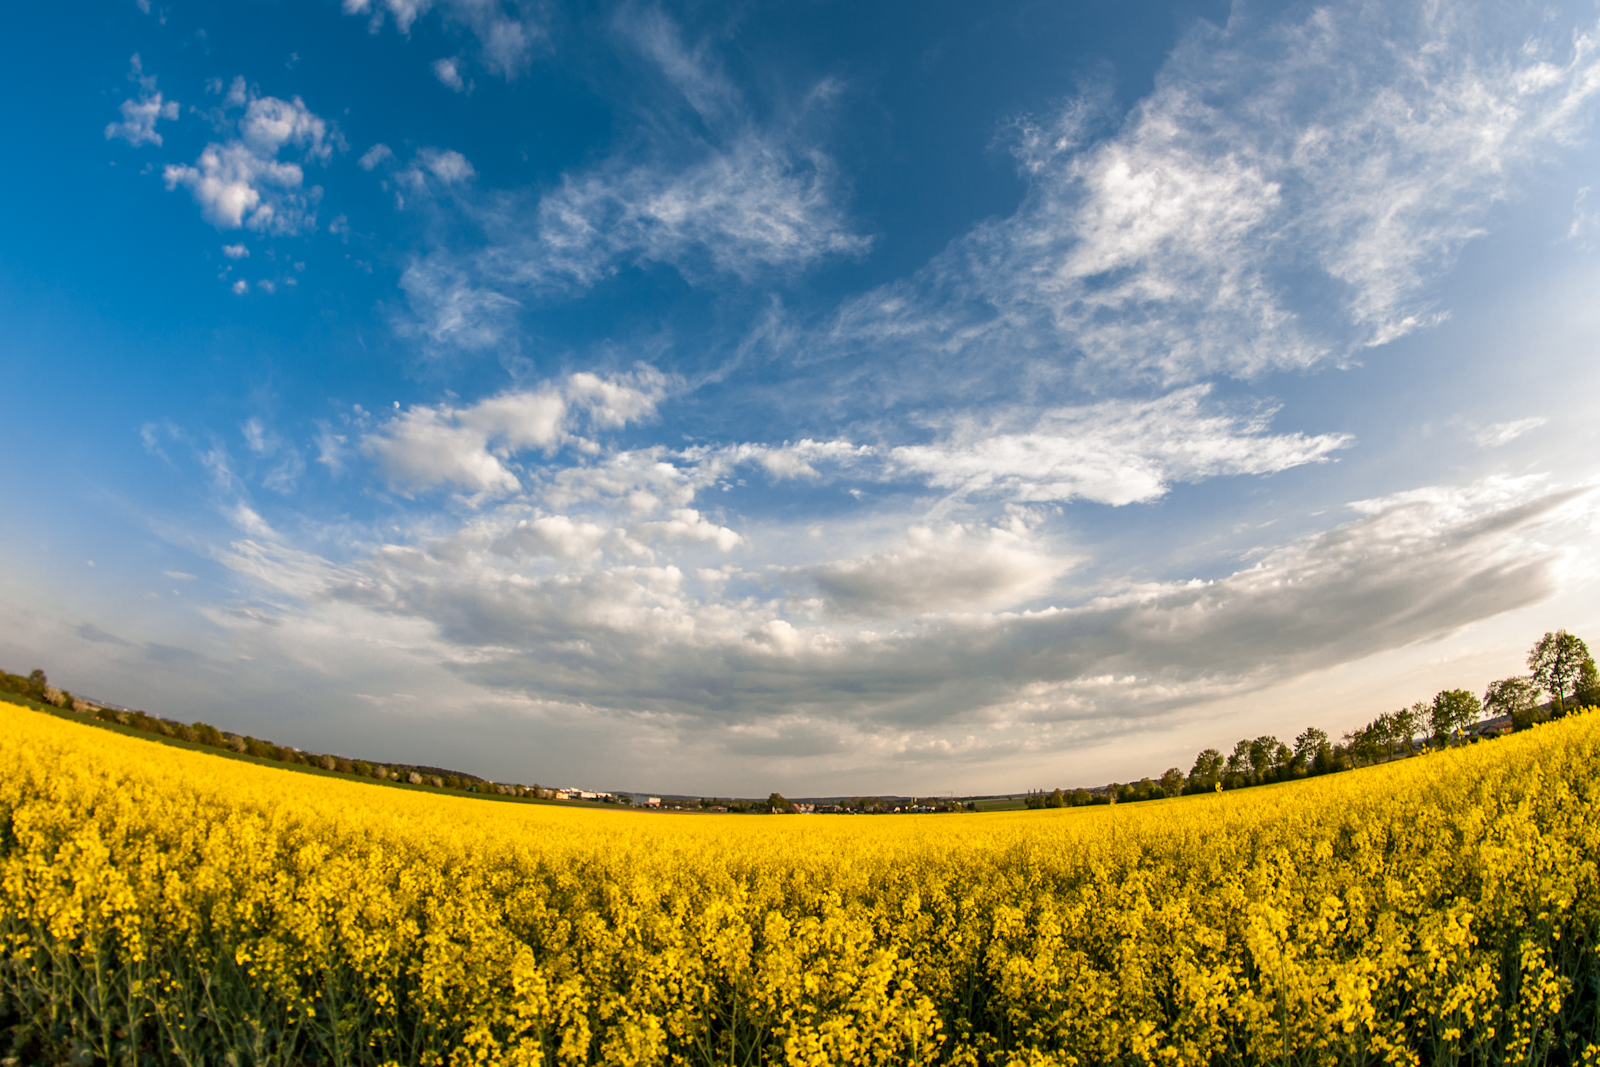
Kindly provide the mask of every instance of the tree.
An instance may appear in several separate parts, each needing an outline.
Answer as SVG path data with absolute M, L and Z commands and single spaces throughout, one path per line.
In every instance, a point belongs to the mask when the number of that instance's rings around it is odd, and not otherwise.
M 1273 756 L 1279 743 L 1275 737 L 1265 735 L 1250 742 L 1248 752 L 1249 768 L 1253 778 L 1257 782 L 1264 781 L 1272 767 Z
M 1538 689 L 1527 677 L 1513 676 L 1490 683 L 1483 698 L 1483 709 L 1492 716 L 1509 716 L 1514 729 L 1525 729 L 1538 720 Z
M 1429 705 L 1429 733 L 1438 743 L 1443 744 L 1447 743 L 1450 735 L 1453 721 L 1449 710 L 1440 700 L 1441 692 Z
M 1400 738 L 1400 729 L 1394 713 L 1381 713 L 1366 729 L 1376 753 L 1390 757 Z
M 1179 795 L 1182 791 L 1185 777 L 1182 771 L 1177 767 L 1172 767 L 1163 773 L 1159 779 L 1159 783 L 1166 796 L 1170 797 Z
M 1573 700 L 1574 705 L 1580 707 L 1589 707 L 1600 706 L 1600 672 L 1597 672 L 1593 658 L 1584 660 L 1575 689 Z
M 1415 747 L 1415 737 L 1430 720 L 1429 705 L 1421 700 L 1395 713 L 1395 722 L 1400 739 L 1404 740 L 1408 751 L 1413 751 Z
M 1370 725 L 1344 734 L 1345 750 L 1357 765 L 1374 763 L 1377 757 L 1377 745 Z
M 1225 767 L 1225 773 L 1230 776 L 1248 777 L 1252 770 L 1251 755 L 1252 742 L 1248 739 L 1242 739 L 1236 745 L 1227 760 Z
M 1565 697 L 1568 692 L 1574 690 L 1585 674 L 1585 664 L 1589 673 L 1594 671 L 1593 661 L 1584 642 L 1563 630 L 1546 633 L 1529 652 L 1527 660 L 1534 684 L 1540 689 L 1552 693 L 1558 715 L 1565 714 Z
M 1309 771 L 1328 747 L 1329 743 L 1328 735 L 1323 731 L 1314 727 L 1309 727 L 1296 737 L 1293 756 L 1295 764 Z
M 1190 773 L 1189 780 L 1192 788 L 1210 790 L 1222 775 L 1225 761 L 1221 753 L 1216 748 L 1206 748 L 1198 754 Z
M 1445 738 L 1469 728 L 1478 721 L 1482 713 L 1482 706 L 1476 696 L 1469 691 L 1458 689 L 1440 692 L 1435 696 L 1430 714 L 1430 721 L 1436 736 Z

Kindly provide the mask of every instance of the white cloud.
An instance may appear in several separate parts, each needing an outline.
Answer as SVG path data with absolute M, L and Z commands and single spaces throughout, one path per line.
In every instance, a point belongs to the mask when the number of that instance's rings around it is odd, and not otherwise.
M 820 154 L 796 158 L 776 144 L 752 133 L 687 169 L 672 172 L 653 165 L 565 178 L 561 187 L 540 201 L 537 242 L 525 251 L 522 269 L 530 281 L 566 279 L 590 286 L 628 259 L 667 263 L 694 274 L 702 261 L 714 271 L 748 277 L 766 269 L 804 267 L 826 257 L 862 255 L 872 240 L 852 232 L 836 203 L 836 182 L 832 162 Z
M 458 69 L 458 59 L 453 57 L 447 57 L 436 60 L 432 66 L 433 73 L 439 82 L 457 92 L 463 92 L 467 87 Z
M 371 171 L 383 162 L 393 159 L 394 153 L 386 144 L 378 143 L 368 149 L 358 160 L 359 166 L 365 170 Z
M 107 140 L 119 138 L 136 147 L 143 144 L 163 145 L 163 139 L 155 127 L 160 119 L 176 120 L 181 110 L 177 101 L 164 100 L 163 95 L 156 90 L 156 77 L 144 75 L 140 55 L 131 56 L 128 80 L 138 82 L 141 91 L 138 99 L 126 99 L 120 105 L 121 121 L 108 124 L 103 133 Z
M 179 115 L 179 104 L 175 101 L 164 101 L 161 93 L 157 92 L 149 95 L 142 95 L 137 101 L 132 99 L 124 100 L 120 106 L 122 121 L 108 124 L 105 129 L 105 139 L 122 138 L 135 147 L 142 144 L 162 145 L 164 139 L 155 129 L 157 121 L 161 119 L 176 120 Z
M 851 231 L 837 205 L 832 163 L 820 155 L 795 160 L 773 145 L 753 137 L 682 171 L 649 166 L 565 176 L 561 186 L 540 201 L 530 233 L 516 210 L 500 205 L 486 206 L 480 221 L 494 243 L 481 254 L 463 257 L 438 252 L 408 269 L 417 330 L 437 339 L 484 345 L 502 337 L 501 311 L 521 303 L 506 292 L 551 292 L 567 286 L 592 287 L 628 262 L 659 262 L 674 266 L 692 280 L 707 282 L 718 273 L 750 278 L 764 271 L 802 268 L 828 257 L 861 255 L 872 241 Z
M 849 304 L 839 317 L 835 340 L 845 348 L 891 349 L 920 361 L 937 352 L 951 375 L 1008 377 L 1017 364 L 1072 358 L 1091 380 L 1184 382 L 1220 373 L 1244 377 L 1342 359 L 1438 320 L 1428 289 L 1485 223 L 1490 205 L 1510 194 L 1510 179 L 1581 128 L 1600 83 L 1600 58 L 1591 29 L 1570 37 L 1559 21 L 1524 26 L 1521 8 L 1426 5 L 1377 8 L 1353 4 L 1319 6 L 1301 22 L 1267 22 L 1249 5 L 1237 5 L 1224 31 L 1202 25 L 1171 55 L 1152 92 L 1106 140 L 1086 146 L 1086 108 L 1077 101 L 1056 118 L 1023 126 L 1017 149 L 1030 190 L 1013 217 L 980 224 L 911 280 L 892 284 Z M 902 371 L 898 385 L 915 390 L 913 376 Z
M 399 287 L 406 295 L 412 316 L 395 324 L 403 335 L 424 337 L 434 347 L 472 349 L 492 347 L 501 343 L 509 333 L 522 303 L 492 287 L 476 283 L 469 272 L 443 254 L 413 261 L 402 274 Z
M 232 284 L 231 291 L 237 295 L 243 295 L 247 293 L 249 289 L 249 282 L 243 279 L 239 279 Z
M 474 492 L 511 492 L 520 488 L 520 479 L 489 451 L 487 435 L 475 427 L 461 424 L 455 411 L 416 407 L 389 423 L 383 432 L 364 439 L 362 451 L 378 462 L 386 478 L 395 485 L 423 488 L 447 483 Z
M 758 463 L 776 482 L 788 479 L 819 479 L 824 477 L 823 470 L 858 470 L 868 465 L 878 452 L 873 446 L 855 444 L 843 440 L 825 441 L 803 440 L 775 446 L 745 443 L 722 449 L 691 449 L 688 454 L 695 457 L 713 455 L 729 464 Z
M 262 157 L 276 155 L 283 147 L 291 145 L 301 149 L 306 159 L 327 162 L 338 140 L 330 135 L 328 124 L 309 110 L 298 96 L 289 101 L 271 97 L 251 99 L 239 124 L 239 131 L 244 142 Z
M 911 526 L 902 545 L 866 556 L 793 569 L 789 572 L 813 581 L 832 612 L 845 616 L 896 618 L 932 612 L 1005 607 L 1044 595 L 1075 561 L 1053 554 L 1035 542 L 1027 526 L 1019 522 L 997 527 L 976 527 L 955 523 L 941 527 Z
M 224 255 L 231 260 L 238 260 L 244 258 L 248 258 L 250 254 L 249 248 L 245 245 L 241 243 L 237 244 L 224 245 L 222 248 Z
M 1525 434 L 1546 424 L 1549 420 L 1541 415 L 1517 420 L 1498 423 L 1485 427 L 1473 435 L 1474 442 L 1483 447 L 1500 447 Z
M 965 494 L 987 493 L 1018 501 L 1066 501 L 1079 497 L 1115 506 L 1152 500 L 1164 495 L 1173 481 L 1191 482 L 1222 475 L 1263 474 L 1326 460 L 1329 453 L 1352 443 L 1348 435 L 1265 434 L 1271 410 L 1243 417 L 1201 409 L 1210 388 L 1198 385 L 1149 401 L 1112 400 L 1088 406 L 1047 410 L 1024 432 L 970 422 L 935 444 L 899 446 L 888 453 L 889 473 L 903 472 L 924 478 L 928 485 Z
M 168 165 L 163 174 L 169 191 L 181 185 L 190 190 L 206 221 L 220 229 L 245 228 L 275 234 L 294 234 L 317 225 L 313 207 L 321 195 L 320 187 L 305 188 L 302 162 L 325 163 L 343 143 L 337 132 L 305 106 L 298 96 L 288 102 L 274 97 L 247 97 L 242 80 L 237 78 L 228 99 L 230 106 L 245 105 L 245 113 L 236 120 L 237 138 L 207 145 L 195 165 Z M 291 148 L 297 150 L 301 162 L 279 159 L 281 152 Z
M 1220 579 L 1151 581 L 1028 611 L 993 611 L 992 606 L 1040 599 L 1072 563 L 1021 525 L 927 527 L 882 550 L 774 573 L 797 589 L 823 592 L 824 620 L 807 621 L 808 600 L 757 596 L 724 580 L 688 582 L 680 559 L 629 564 L 616 526 L 566 514 L 511 518 L 520 505 L 473 520 L 457 534 L 386 546 L 349 566 L 273 561 L 259 552 L 235 567 L 300 600 L 306 613 L 352 610 L 428 623 L 438 638 L 418 654 L 442 660 L 479 685 L 567 705 L 575 716 L 618 713 L 666 716 L 680 743 L 798 721 L 845 738 L 875 766 L 901 759 L 939 763 L 1061 747 L 1088 733 L 1133 729 L 1195 703 L 1284 683 L 1304 674 L 1443 635 L 1552 595 L 1572 550 L 1571 524 L 1593 514 L 1573 491 L 1553 492 L 1533 480 L 1489 480 L 1463 487 L 1431 487 L 1358 503 L 1356 520 L 1276 547 Z M 711 543 L 659 540 L 656 545 L 681 553 L 716 547 Z M 862 627 L 856 618 L 900 619 L 890 627 Z
M 492 546 L 495 551 L 509 555 L 549 556 L 572 561 L 591 561 L 600 558 L 603 543 L 618 532 L 603 526 L 571 518 L 565 515 L 549 515 L 517 522 L 516 526 L 493 541 Z
M 407 195 L 418 198 L 426 198 L 441 190 L 459 195 L 476 176 L 476 172 L 469 161 L 459 152 L 426 147 L 418 151 L 409 166 L 394 173 L 392 181 L 405 193 L 397 191 L 395 195 L 397 209 L 404 209 Z
M 688 462 L 719 465 L 758 464 L 774 478 L 845 479 L 874 482 L 909 481 L 950 492 L 954 498 L 985 497 L 1017 502 L 1063 502 L 1081 498 L 1115 506 L 1154 500 L 1166 494 L 1174 482 L 1194 482 L 1217 476 L 1272 473 L 1328 459 L 1331 453 L 1353 443 L 1347 434 L 1268 434 L 1272 408 L 1239 413 L 1206 407 L 1210 386 L 1190 386 L 1151 400 L 1116 399 L 1083 406 L 997 413 L 986 420 L 960 417 L 929 443 L 885 446 L 807 440 L 775 446 L 755 444 L 690 448 L 683 453 Z
M 827 259 L 865 255 L 874 239 L 855 231 L 840 204 L 846 189 L 830 156 L 778 123 L 758 123 L 729 80 L 712 65 L 706 48 L 689 49 L 666 18 L 650 13 L 618 20 L 626 38 L 662 71 L 699 118 L 645 122 L 643 132 L 608 161 L 563 175 L 559 185 L 535 201 L 516 195 L 478 195 L 462 205 L 485 234 L 486 248 L 466 255 L 441 249 L 412 263 L 406 287 L 415 321 L 402 327 L 441 343 L 479 347 L 501 343 L 506 333 L 505 313 L 529 293 L 548 296 L 592 287 L 629 264 L 664 263 L 695 284 L 707 285 L 730 275 L 745 279 L 808 268 Z M 401 178 L 415 187 L 429 167 L 423 163 Z
M 478 42 L 478 58 L 488 70 L 508 80 L 514 79 L 527 68 L 535 46 L 546 34 L 534 17 L 519 4 L 505 4 L 498 0 L 443 0 L 438 5 L 446 26 L 466 28 Z M 343 0 L 345 14 L 368 16 L 370 32 L 378 32 L 387 16 L 392 18 L 399 32 L 408 35 L 414 22 L 436 6 L 432 0 Z
M 690 507 L 699 493 L 716 480 L 722 465 L 714 459 L 709 462 L 681 462 L 682 457 L 658 446 L 621 451 L 606 456 L 594 463 L 566 467 L 550 475 L 543 490 L 544 500 L 552 506 L 563 508 L 582 503 L 622 509 L 637 518 Z
M 559 385 L 549 384 L 542 389 L 499 394 L 466 408 L 414 406 L 363 438 L 360 451 L 376 461 L 391 484 L 413 490 L 449 485 L 482 495 L 516 492 L 523 484 L 510 465 L 513 455 L 530 450 L 547 450 L 570 443 L 583 443 L 572 435 L 579 415 L 585 415 L 591 426 L 608 430 L 651 417 L 669 382 L 653 368 L 643 368 L 605 379 L 589 373 L 574 374 Z
M 729 552 L 742 541 L 741 535 L 729 528 L 706 520 L 697 510 L 685 508 L 672 510 L 668 519 L 639 524 L 629 532 L 641 543 L 660 541 L 671 543 L 682 541 L 713 544 L 720 552 Z
M 241 426 L 241 432 L 250 451 L 259 456 L 271 455 L 280 445 L 276 435 L 267 430 L 259 418 L 253 416 Z
M 420 180 L 423 170 L 447 186 L 468 182 L 476 177 L 476 171 L 468 160 L 458 151 L 423 148 L 418 152 L 416 161 L 411 169 L 398 177 L 404 179 L 409 175 L 416 176 L 410 179 L 414 184 Z
M 657 405 L 665 395 L 670 383 L 667 377 L 653 367 L 642 365 L 634 371 L 605 378 L 589 372 L 578 372 L 569 377 L 566 388 L 567 396 L 573 404 L 586 410 L 594 425 L 603 428 L 619 428 L 630 422 L 638 422 L 654 415 Z

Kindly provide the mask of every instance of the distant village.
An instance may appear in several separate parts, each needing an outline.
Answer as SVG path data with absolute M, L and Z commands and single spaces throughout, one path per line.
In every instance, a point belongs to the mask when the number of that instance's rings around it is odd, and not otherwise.
M 764 800 L 749 800 L 714 798 L 670 798 L 572 788 L 536 788 L 539 799 L 625 805 L 662 810 L 722 813 L 863 814 L 935 813 L 980 810 L 976 801 L 958 801 L 953 798 L 836 798 L 825 800 L 790 800 L 775 792 Z M 1020 806 L 1021 797 L 987 798 Z

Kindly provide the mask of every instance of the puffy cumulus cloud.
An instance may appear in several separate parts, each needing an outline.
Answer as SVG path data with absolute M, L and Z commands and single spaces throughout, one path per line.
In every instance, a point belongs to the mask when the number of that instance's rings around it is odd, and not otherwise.
M 708 521 L 697 510 L 684 508 L 673 510 L 667 519 L 643 523 L 633 528 L 632 533 L 641 542 L 663 541 L 668 542 L 688 541 L 712 544 L 722 552 L 729 552 L 741 542 L 741 535 L 730 528 Z
M 394 158 L 394 154 L 390 147 L 382 143 L 377 143 L 372 146 L 358 158 L 358 164 L 363 170 L 371 171 L 381 164 Z
M 481 427 L 463 423 L 459 413 L 448 408 L 415 407 L 390 422 L 383 430 L 368 437 L 362 444 L 362 452 L 377 461 L 389 483 L 400 487 L 423 489 L 445 484 L 476 492 L 513 492 L 521 486 L 518 478 L 499 457 L 489 452 L 489 436 Z
M 129 99 L 122 102 L 120 106 L 122 121 L 108 124 L 105 129 L 105 139 L 121 138 L 136 147 L 142 144 L 153 144 L 159 146 L 163 143 L 163 138 L 156 130 L 156 124 L 159 119 L 176 120 L 179 115 L 179 105 L 176 101 L 164 100 L 160 91 L 147 95 L 143 95 L 137 100 Z
M 207 222 L 221 229 L 245 228 L 273 234 L 292 234 L 316 227 L 315 205 L 322 195 L 320 186 L 305 187 L 303 163 L 325 163 L 345 144 L 335 128 L 308 109 L 298 96 L 290 100 L 249 95 L 238 78 L 227 99 L 229 110 L 243 106 L 243 114 L 226 120 L 238 135 L 226 141 L 207 145 L 194 165 L 168 165 L 163 172 L 168 190 L 187 187 Z M 299 160 L 279 158 L 287 150 L 295 153 Z
M 322 162 L 328 161 L 338 141 L 330 133 L 328 124 L 309 110 L 298 96 L 287 102 L 272 96 L 250 99 L 238 126 L 242 140 L 260 155 L 273 156 L 286 146 L 293 146 L 302 150 L 306 159 Z
M 391 19 L 400 33 L 408 35 L 417 19 L 437 7 L 446 25 L 470 32 L 477 41 L 479 61 L 491 72 L 510 81 L 526 70 L 536 46 L 546 35 L 529 4 L 503 3 L 499 0 L 368 0 L 343 0 L 345 14 L 367 16 L 371 32 L 377 33 L 387 19 Z M 440 81 L 453 86 L 440 69 L 441 59 L 433 67 Z M 449 72 L 459 81 L 455 61 L 449 61 Z
M 435 61 L 432 68 L 436 78 L 444 85 L 459 93 L 465 91 L 468 87 L 461 75 L 459 69 L 459 58 L 445 57 Z
M 495 551 L 512 556 L 544 556 L 573 561 L 593 561 L 600 557 L 605 542 L 615 537 L 618 531 L 590 522 L 574 519 L 565 515 L 548 515 L 518 521 L 515 526 L 492 541 L 492 547 Z
M 514 455 L 532 450 L 547 451 L 566 444 L 589 445 L 572 433 L 581 416 L 594 428 L 613 429 L 651 417 L 671 382 L 654 368 L 644 367 L 607 378 L 584 372 L 534 390 L 503 393 L 464 408 L 418 405 L 403 411 L 363 437 L 359 450 L 377 463 L 387 481 L 409 491 L 447 485 L 476 494 L 514 493 L 523 484 L 514 469 Z
M 688 508 L 702 490 L 716 481 L 725 468 L 717 462 L 685 462 L 682 456 L 658 445 L 647 448 L 620 451 L 600 457 L 596 462 L 564 468 L 550 475 L 542 497 L 553 506 L 564 507 L 576 504 L 598 504 L 623 508 L 633 517 L 646 517 L 663 511 Z
M 1021 124 L 1017 150 L 1029 191 L 1013 216 L 980 224 L 914 276 L 854 300 L 838 316 L 835 340 L 843 349 L 890 349 L 921 360 L 938 351 L 953 374 L 1009 381 L 1018 362 L 1075 360 L 1081 376 L 1176 383 L 1218 374 L 1246 377 L 1338 359 L 1407 334 L 1443 314 L 1426 294 L 1511 189 L 1513 177 L 1583 126 L 1600 85 L 1595 27 L 1530 6 L 1416 2 L 1378 6 L 1360 3 L 1324 4 L 1294 20 L 1237 4 L 1224 30 L 1202 24 L 1175 50 L 1158 77 L 1156 89 L 1103 140 L 1089 136 L 1102 116 L 1078 100 L 1053 119 Z
M 156 129 L 158 120 L 177 120 L 180 110 L 178 102 L 164 99 L 162 94 L 156 90 L 156 77 L 144 74 L 140 56 L 136 53 L 131 57 L 128 79 L 139 84 L 140 90 L 138 98 L 125 100 L 119 105 L 122 121 L 109 123 L 105 128 L 104 135 L 107 140 L 119 138 L 136 147 L 144 144 L 163 145 L 163 139 Z
M 1019 519 L 1003 527 L 976 527 L 952 522 L 942 528 L 912 526 L 903 544 L 887 551 L 790 570 L 789 574 L 813 581 L 830 612 L 844 616 L 895 618 L 932 612 L 999 608 L 1031 600 L 1048 593 L 1055 580 L 1072 566 L 1073 559 L 1050 553 L 1035 542 L 1027 525 Z
M 413 195 L 424 196 L 435 190 L 448 190 L 467 184 L 476 178 L 476 170 L 465 156 L 454 150 L 425 147 L 420 149 L 410 165 L 394 174 L 394 181 Z M 379 156 L 370 167 L 367 163 L 367 156 L 373 156 L 381 146 L 376 146 L 360 161 L 368 170 L 387 157 Z
M 1534 479 L 1490 480 L 1462 487 L 1432 487 L 1356 503 L 1354 520 L 1270 549 L 1221 579 L 1155 581 L 1033 611 L 991 611 L 974 605 L 1046 590 L 1039 573 L 1068 566 L 1020 528 L 927 528 L 894 548 L 782 573 L 798 594 L 829 584 L 838 604 L 912 613 L 891 627 L 864 628 L 847 614 L 812 622 L 804 599 L 689 579 L 690 558 L 624 560 L 621 527 L 572 515 L 495 513 L 453 535 L 382 546 L 344 566 L 258 546 L 226 557 L 230 566 L 298 602 L 301 613 L 360 610 L 384 619 L 426 624 L 438 639 L 427 651 L 479 686 L 569 706 L 575 715 L 655 715 L 682 744 L 740 745 L 739 737 L 780 736 L 791 727 L 835 737 L 880 769 L 892 761 L 972 761 L 1061 747 L 1086 738 L 1148 727 L 1183 707 L 1288 681 L 1302 674 L 1423 641 L 1549 596 L 1561 580 L 1572 527 L 1594 516 L 1582 492 L 1550 490 Z M 675 551 L 708 551 L 714 546 L 679 543 Z M 922 593 L 918 585 L 949 586 L 944 593 Z

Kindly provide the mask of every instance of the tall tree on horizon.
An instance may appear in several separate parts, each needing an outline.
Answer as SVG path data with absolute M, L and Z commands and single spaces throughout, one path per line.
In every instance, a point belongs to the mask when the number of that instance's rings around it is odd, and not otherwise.
M 1534 684 L 1542 690 L 1550 692 L 1555 702 L 1557 715 L 1565 715 L 1565 696 L 1569 690 L 1575 692 L 1581 680 L 1595 669 L 1587 645 L 1580 639 L 1563 629 L 1546 633 L 1530 650 L 1527 660 Z

